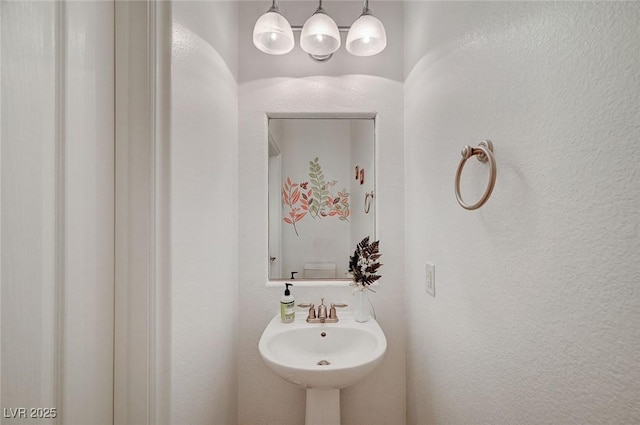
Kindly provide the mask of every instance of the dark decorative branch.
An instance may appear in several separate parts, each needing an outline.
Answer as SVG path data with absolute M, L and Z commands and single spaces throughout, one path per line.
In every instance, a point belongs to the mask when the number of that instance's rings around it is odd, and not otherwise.
M 362 289 L 370 289 L 369 286 L 382 277 L 376 273 L 382 264 L 378 261 L 382 255 L 379 251 L 379 241 L 369 242 L 369 237 L 367 236 L 357 245 L 353 255 L 349 258 L 349 271 L 353 278 L 354 284 L 358 286 Z

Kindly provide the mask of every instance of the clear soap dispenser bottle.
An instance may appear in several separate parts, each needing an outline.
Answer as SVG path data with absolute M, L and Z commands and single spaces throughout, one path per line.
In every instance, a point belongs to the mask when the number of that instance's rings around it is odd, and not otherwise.
M 294 286 L 290 283 L 285 283 L 286 288 L 284 294 L 281 298 L 280 309 L 281 318 L 282 322 L 286 323 L 290 323 L 294 321 L 295 317 L 295 302 L 294 297 L 290 294 L 289 286 Z

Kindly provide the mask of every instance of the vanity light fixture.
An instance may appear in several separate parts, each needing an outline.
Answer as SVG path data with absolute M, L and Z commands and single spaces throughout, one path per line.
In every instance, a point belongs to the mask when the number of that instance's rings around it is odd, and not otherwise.
M 379 53 L 385 49 L 387 42 L 385 28 L 381 21 L 371 14 L 368 4 L 370 0 L 364 0 L 363 10 L 360 16 L 351 27 L 339 27 L 331 17 L 323 9 L 321 0 L 314 14 L 301 26 L 290 26 L 287 20 L 279 13 L 277 0 L 273 0 L 272 7 L 263 15 L 257 21 L 254 28 L 253 40 L 256 47 L 265 53 L 275 55 L 285 54 L 292 50 L 294 44 L 292 31 L 301 31 L 300 46 L 314 60 L 320 62 L 328 61 L 341 45 L 340 32 L 347 32 L 346 48 L 348 52 L 356 56 L 371 56 Z
M 326 14 L 322 6 L 322 0 L 319 0 L 319 4 L 314 14 L 303 24 L 300 40 L 300 45 L 303 50 L 311 56 L 311 58 L 317 61 L 325 61 L 329 59 L 335 51 L 339 49 L 341 42 L 338 26 L 332 18 Z
M 371 56 L 379 53 L 385 48 L 387 43 L 386 36 L 386 32 L 384 26 L 380 20 L 371 14 L 368 4 L 369 0 L 364 0 L 363 12 L 359 18 L 352 25 L 348 33 L 346 44 L 346 48 L 348 52 L 356 56 Z
M 265 53 L 273 55 L 281 55 L 290 52 L 294 46 L 294 38 L 292 29 L 289 23 L 279 12 L 277 0 L 273 0 L 272 5 L 257 21 L 254 27 L 253 36 L 253 43 L 257 48 Z

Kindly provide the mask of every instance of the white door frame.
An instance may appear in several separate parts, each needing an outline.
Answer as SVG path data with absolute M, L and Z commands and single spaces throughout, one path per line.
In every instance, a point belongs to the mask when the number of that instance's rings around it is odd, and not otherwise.
M 134 2 L 116 1 L 116 119 L 115 246 L 116 258 L 114 380 L 114 424 L 168 424 L 170 419 L 170 262 L 169 197 L 169 129 L 171 37 L 171 2 L 147 0 Z
M 2 126 L 2 197 L 5 202 L 2 209 L 2 294 L 4 307 L 1 339 L 4 356 L 0 370 L 5 391 L 2 395 L 2 408 L 13 409 L 15 419 L 31 418 L 44 423 L 83 423 L 106 424 L 113 422 L 114 264 L 114 2 L 83 2 L 58 0 L 50 1 L 1 2 L 0 17 L 3 121 Z

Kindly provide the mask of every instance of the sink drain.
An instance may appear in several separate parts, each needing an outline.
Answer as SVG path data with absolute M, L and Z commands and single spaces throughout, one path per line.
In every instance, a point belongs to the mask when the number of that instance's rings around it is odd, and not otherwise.
M 330 362 L 326 360 L 319 360 L 321 361 L 317 362 L 317 365 L 323 366 L 326 365 L 330 365 Z

